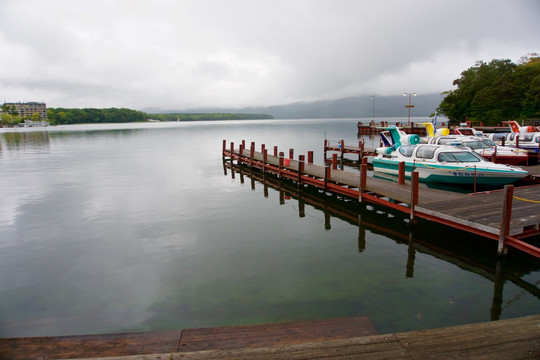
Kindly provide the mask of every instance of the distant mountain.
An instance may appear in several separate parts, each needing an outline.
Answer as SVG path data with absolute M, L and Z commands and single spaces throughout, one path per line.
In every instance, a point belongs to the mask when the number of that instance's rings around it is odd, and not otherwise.
M 299 102 L 290 104 L 265 107 L 223 108 L 201 108 L 178 110 L 161 110 L 153 107 L 141 110 L 148 113 L 250 113 L 271 115 L 277 119 L 322 118 L 359 118 L 372 117 L 374 112 L 375 118 L 382 117 L 404 117 L 408 115 L 407 105 L 409 100 L 408 96 L 374 96 L 374 104 L 371 95 L 342 98 L 333 100 L 325 100 L 313 102 Z M 438 94 L 426 94 L 412 97 L 411 102 L 415 107 L 411 109 L 411 116 L 429 116 L 434 112 L 445 96 Z

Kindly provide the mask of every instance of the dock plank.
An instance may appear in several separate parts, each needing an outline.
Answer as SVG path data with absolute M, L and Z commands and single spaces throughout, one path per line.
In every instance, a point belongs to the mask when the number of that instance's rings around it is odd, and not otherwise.
M 11 338 L 0 339 L 0 359 L 5 360 L 58 359 L 83 358 L 110 356 L 126 356 L 136 354 L 147 354 L 173 352 L 178 351 L 178 344 L 182 330 L 172 330 L 170 331 L 162 331 L 131 333 L 107 334 L 68 336 Z
M 377 333 L 376 329 L 366 316 L 358 316 L 360 317 L 331 319 L 315 321 L 249 325 L 199 329 L 187 329 L 182 331 L 180 342 L 180 351 L 189 351 L 222 349 L 229 349 L 243 347 L 257 347 L 275 344 L 289 344 L 310 341 L 318 341 L 372 335 Z

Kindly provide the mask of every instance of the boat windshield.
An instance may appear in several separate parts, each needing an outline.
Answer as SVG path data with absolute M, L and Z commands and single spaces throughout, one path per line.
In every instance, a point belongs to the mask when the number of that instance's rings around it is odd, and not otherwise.
M 534 134 L 530 133 L 531 134 L 520 134 L 519 137 L 519 141 L 526 142 L 532 142 L 533 140 Z
M 423 145 L 419 146 L 416 152 L 416 157 L 420 159 L 432 159 L 434 156 L 435 151 L 437 148 L 437 146 Z
M 494 147 L 498 145 L 493 141 L 487 138 L 486 139 L 482 139 L 482 142 L 489 146 L 490 147 Z
M 450 152 L 443 152 L 439 153 L 438 158 L 438 162 L 477 162 L 484 161 L 482 157 L 473 152 L 465 151 L 454 152 L 448 151 Z
M 412 155 L 413 151 L 416 146 L 414 145 L 404 145 L 399 148 L 399 152 L 403 155 L 407 157 L 413 156 Z
M 475 150 L 481 149 L 479 150 L 485 149 L 489 149 L 490 147 L 490 146 L 482 141 L 478 140 L 474 140 L 476 141 L 468 141 L 463 144 Z
M 492 139 L 498 141 L 502 141 L 504 138 L 506 141 L 507 134 L 505 133 L 495 133 L 492 135 Z

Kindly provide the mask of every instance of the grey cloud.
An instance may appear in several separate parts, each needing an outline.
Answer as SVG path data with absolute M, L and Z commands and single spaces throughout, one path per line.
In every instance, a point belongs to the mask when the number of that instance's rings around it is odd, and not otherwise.
M 474 1 L 454 0 L 368 1 L 346 0 L 259 0 L 110 1 L 100 0 L 51 0 L 46 2 L 35 0 L 4 0 L 0 5 L 0 47 L 8 51 L 0 59 L 0 101 L 45 101 L 52 107 L 91 107 L 124 106 L 134 108 L 158 106 L 167 108 L 265 106 L 297 101 L 316 100 L 375 93 L 386 95 L 415 91 L 419 93 L 438 92 L 450 89 L 453 80 L 478 60 L 506 58 L 516 61 L 528 52 L 538 52 L 539 25 L 535 18 L 540 11 L 539 2 L 532 0 L 482 0 Z

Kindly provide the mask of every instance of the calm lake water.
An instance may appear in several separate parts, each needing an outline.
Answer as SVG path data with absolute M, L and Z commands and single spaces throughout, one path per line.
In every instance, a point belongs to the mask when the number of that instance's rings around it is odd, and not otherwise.
M 369 205 L 347 202 L 306 189 L 299 196 L 293 184 L 276 182 L 270 178 L 265 184 L 259 174 L 225 168 L 221 156 L 222 140 L 254 142 L 285 151 L 294 147 L 296 156 L 314 150 L 316 163 L 323 164 L 323 139 L 356 141 L 356 120 L 280 120 L 61 126 L 44 129 L 0 129 L 0 337 L 66 335 L 187 328 L 303 320 L 367 315 L 381 333 L 455 325 L 536 314 L 540 308 L 540 261 L 511 250 L 505 261 L 498 261 L 495 242 L 422 221 L 411 229 L 405 216 Z

